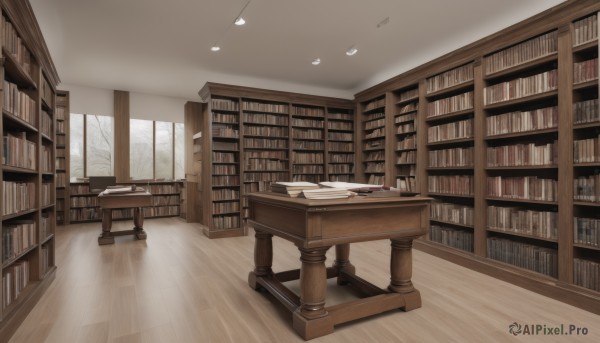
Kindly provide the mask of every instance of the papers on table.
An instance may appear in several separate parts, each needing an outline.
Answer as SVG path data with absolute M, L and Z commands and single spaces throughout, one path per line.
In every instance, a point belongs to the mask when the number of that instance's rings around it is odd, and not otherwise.
M 144 188 L 133 185 L 134 186 L 122 186 L 120 187 L 112 186 L 103 191 L 102 194 L 122 194 L 131 193 L 144 192 L 145 190 Z
M 325 187 L 331 188 L 346 189 L 350 189 L 371 188 L 381 188 L 384 186 L 382 185 L 363 184 L 357 183 L 340 182 L 336 181 L 334 182 L 320 182 L 319 185 Z
M 298 197 L 303 190 L 315 189 L 319 189 L 319 185 L 313 183 L 307 182 L 276 182 L 271 185 L 271 191 L 275 193 L 286 195 L 292 197 Z

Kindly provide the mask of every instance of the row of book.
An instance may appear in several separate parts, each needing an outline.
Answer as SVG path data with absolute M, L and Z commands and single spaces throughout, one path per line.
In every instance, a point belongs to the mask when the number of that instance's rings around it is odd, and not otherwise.
M 19 90 L 17 85 L 8 81 L 4 80 L 3 87 L 3 110 L 21 119 L 35 127 L 37 123 L 36 117 L 37 113 L 36 109 L 37 109 L 35 101 L 26 93 Z
M 281 126 L 282 127 L 272 126 L 254 126 L 246 125 L 244 130 L 244 134 L 247 135 L 262 136 L 279 137 L 283 138 L 288 136 L 288 131 L 287 127 Z
M 354 182 L 354 176 L 352 175 L 331 175 L 330 173 L 329 177 L 329 181 L 336 182 Z
M 403 192 L 415 192 L 417 189 L 415 176 L 404 176 L 400 175 L 402 176 L 397 176 L 396 183 L 396 188 Z
M 436 242 L 455 248 L 470 252 L 473 252 L 473 233 L 469 231 L 463 230 L 459 230 L 451 228 L 438 225 L 430 225 L 430 234 L 429 236 L 430 240 Z
M 438 201 L 432 201 L 430 207 L 430 218 L 434 220 L 452 223 L 472 227 L 474 224 L 474 208 L 470 206 L 463 205 Z
M 594 218 L 574 217 L 574 243 L 579 244 L 595 247 L 600 247 L 600 219 Z
M 574 200 L 586 202 L 600 202 L 600 174 L 596 174 L 594 175 L 584 176 L 580 176 L 574 179 Z
M 385 118 L 385 112 L 381 111 L 382 112 L 376 111 L 378 112 L 369 113 L 365 113 L 364 116 L 364 122 L 369 122 L 375 120 L 382 119 L 380 118 Z
M 239 173 L 238 166 L 236 165 L 227 165 L 213 164 L 212 169 L 212 174 L 215 175 L 232 175 L 237 174 Z
M 323 129 L 324 127 L 324 121 L 322 120 L 307 119 L 301 118 L 294 118 L 296 117 L 292 118 L 292 126 L 295 127 L 314 128 L 318 128 Z
M 428 129 L 428 143 L 440 142 L 443 141 L 459 139 L 472 138 L 474 134 L 473 123 L 473 119 L 468 119 L 449 123 L 430 127 Z
M 487 256 L 492 259 L 530 270 L 556 278 L 558 274 L 558 258 L 556 250 L 511 240 L 494 237 L 487 238 Z
M 400 102 L 414 99 L 418 97 L 419 96 L 419 92 L 418 88 L 413 88 L 411 89 L 402 91 L 399 95 L 399 100 Z
M 350 164 L 354 163 L 354 155 L 352 154 L 335 154 L 331 153 L 329 157 L 329 163 L 350 163 Z
M 600 122 L 600 112 L 598 99 L 586 100 L 574 103 L 573 107 L 574 115 L 574 124 L 580 124 L 596 122 Z
M 261 173 L 245 173 L 244 176 L 244 182 L 268 181 L 273 181 L 290 179 L 288 173 L 280 172 L 263 172 Z
M 439 150 L 435 150 L 429 151 L 429 167 L 436 168 L 459 167 L 472 167 L 474 164 L 474 160 L 473 147 L 466 148 L 455 148 Z
M 268 125 L 283 126 L 288 126 L 288 117 L 279 115 L 260 113 L 244 113 L 244 124 Z
M 56 143 L 57 147 L 61 147 L 60 146 L 64 147 L 66 143 L 66 136 L 64 135 L 56 135 Z
M 255 138 L 244 138 L 244 148 L 268 149 L 287 149 L 288 145 L 288 139 L 277 139 Z
M 532 200 L 541 201 L 557 201 L 558 197 L 557 190 L 558 192 L 557 180 L 553 179 L 545 178 L 535 176 L 513 177 L 498 176 L 487 178 L 487 188 L 489 197 L 496 197 L 512 199 Z
M 373 129 L 385 127 L 385 118 L 381 118 L 383 119 L 372 120 L 365 123 L 364 128 L 366 130 L 371 130 Z
M 2 164 L 27 169 L 34 170 L 37 168 L 36 157 L 37 150 L 36 147 L 36 143 L 28 140 L 25 132 L 15 133 L 7 132 L 3 139 L 4 143 L 3 147 Z
M 292 109 L 292 114 L 295 115 L 309 116 L 322 117 L 324 114 L 324 109 L 320 107 L 305 107 L 297 106 L 293 105 Z
M 42 145 L 41 150 L 41 155 L 40 168 L 42 172 L 46 172 L 48 173 L 53 171 L 53 167 L 56 162 L 56 161 L 52 156 L 53 148 L 45 145 Z
M 597 16 L 598 15 L 594 14 L 573 23 L 573 45 L 576 46 L 589 42 L 598 38 L 598 23 Z
M 508 145 L 495 147 L 487 147 L 487 167 L 493 167 L 520 166 L 545 166 L 556 165 L 558 161 L 558 156 L 557 141 L 546 143 L 535 143 Z
M 486 57 L 485 60 L 485 70 L 486 74 L 491 74 L 500 71 L 540 58 L 557 52 L 558 48 L 558 31 L 556 30 L 527 40 L 523 42 L 502 50 Z
M 600 263 L 594 261 L 575 258 L 574 261 L 574 284 L 593 290 L 600 292 Z
M 385 163 L 383 162 L 367 162 L 365 165 L 365 173 L 383 173 L 385 170 Z
M 48 244 L 44 245 L 43 245 L 40 251 L 41 259 L 41 275 L 45 275 L 53 265 L 53 263 L 51 257 L 51 250 L 52 250 Z
M 21 292 L 29 284 L 29 262 L 25 260 L 19 260 L 5 269 L 2 274 L 2 308 L 5 309 L 16 300 Z
M 258 102 L 242 101 L 242 109 L 245 111 L 268 112 L 277 113 L 288 113 L 288 104 L 266 103 Z
M 64 121 L 65 119 L 66 108 L 61 106 L 57 106 L 55 110 L 55 114 L 57 122 L 58 121 Z
M 52 122 L 52 118 L 46 111 L 42 110 L 40 129 L 41 133 L 51 138 L 53 137 Z M 62 126 L 63 130 L 62 130 L 64 134 L 64 123 L 62 122 L 58 122 L 57 120 L 57 133 L 59 129 L 59 126 Z M 58 124 L 60 123 L 61 125 Z
M 526 111 L 517 111 L 505 113 L 499 115 L 491 116 L 486 118 L 486 132 L 488 136 L 534 131 L 554 128 L 558 128 L 558 107 L 555 106 Z
M 267 159 L 259 159 L 255 158 L 253 159 L 247 159 L 245 165 L 245 172 L 256 171 L 283 171 L 288 169 L 287 162 L 281 160 Z
M 35 184 L 32 182 L 24 182 L 2 181 L 3 188 L 2 201 L 2 215 L 17 213 L 35 208 L 36 200 Z
M 239 136 L 239 130 L 233 126 L 220 124 L 214 124 L 212 128 L 212 134 L 213 138 L 238 138 Z
M 87 196 L 83 197 L 74 196 L 70 197 L 70 204 L 71 208 L 80 207 L 98 207 L 99 205 L 98 201 L 98 197 L 93 197 Z
M 399 164 L 407 164 L 412 163 L 412 164 L 416 163 L 416 160 L 417 156 L 416 151 L 406 151 L 404 152 L 400 152 L 397 158 L 396 163 Z
M 235 201 L 231 202 L 213 202 L 212 205 L 212 210 L 214 215 L 222 214 L 239 212 L 240 210 L 240 205 L 239 201 Z
M 2 38 L 1 36 L 2 43 L 2 47 L 12 55 L 24 71 L 30 76 L 32 75 L 32 64 L 33 58 L 30 52 L 22 41 L 13 25 L 5 16 L 1 16 L 1 26 Z
M 324 142 L 322 141 L 317 141 L 299 140 L 295 140 L 292 142 L 292 146 L 294 150 L 309 150 L 322 151 L 324 148 Z M 353 143 L 337 143 L 341 146 L 345 144 L 349 144 L 351 145 Z M 332 146 L 331 144 L 330 147 Z
M 213 123 L 219 123 L 238 124 L 239 120 L 238 115 L 234 114 L 217 112 L 213 112 L 212 115 L 212 119 Z
M 17 256 L 37 243 L 36 234 L 36 223 L 32 220 L 23 220 L 19 221 L 13 221 L 2 224 L 2 262 L 5 262 Z
M 328 132 L 328 140 L 333 141 L 353 142 L 353 135 L 352 133 L 334 132 Z
M 213 163 L 234 163 L 238 162 L 236 153 L 226 152 L 212 152 L 212 159 Z
M 328 119 L 335 120 L 341 120 L 352 121 L 354 120 L 354 116 L 353 114 L 345 113 L 339 113 L 331 112 L 333 113 L 328 113 Z
M 172 206 L 179 205 L 180 201 L 179 196 L 175 195 L 171 195 L 167 196 L 156 196 L 152 197 L 152 205 L 155 206 Z
M 400 125 L 397 125 L 396 130 L 396 134 L 414 133 L 416 130 L 416 123 L 412 122 L 414 123 L 408 123 Z
M 557 233 L 558 213 L 549 211 L 539 211 L 516 207 L 510 207 L 488 206 L 487 213 L 487 227 L 494 230 L 518 233 L 542 238 L 553 239 L 557 239 Z
M 412 135 L 408 135 L 401 138 L 397 143 L 396 148 L 397 150 L 412 149 L 416 149 L 416 135 L 414 134 Z
M 53 196 L 54 187 L 53 183 L 43 182 L 40 187 L 41 193 L 41 205 L 44 206 L 48 206 L 53 204 L 54 197 Z
M 212 192 L 212 197 L 213 201 L 234 200 L 239 200 L 240 196 L 240 191 L 237 189 L 233 189 L 223 188 L 221 189 L 213 189 Z
M 600 162 L 600 133 L 598 137 L 574 141 L 574 163 L 589 163 Z
M 65 123 L 62 121 L 57 121 L 56 126 L 56 134 L 65 134 Z M 51 137 L 51 134 L 47 135 L 50 137 Z M 51 132 L 51 131 L 52 130 L 48 131 Z
M 527 77 L 523 77 L 489 86 L 484 88 L 484 105 L 488 105 L 521 98 L 554 90 L 556 90 L 558 86 L 558 74 L 556 69 L 554 69 L 549 71 Z
M 468 92 L 453 96 L 434 101 L 427 104 L 427 117 L 430 118 L 444 115 L 456 112 L 464 111 L 468 110 L 473 109 L 474 103 L 474 94 L 472 90 Z
M 372 174 L 371 176 L 370 174 L 367 182 L 368 184 L 379 185 L 383 185 L 385 180 L 385 179 L 383 175 L 378 175 Z
M 287 160 L 287 151 L 275 150 L 266 150 L 262 151 L 258 150 L 252 150 L 244 152 L 244 158 L 247 160 L 256 158 L 257 159 L 270 159 L 283 160 Z M 230 158 L 228 158 L 221 162 L 232 162 Z
M 382 98 L 373 100 L 369 102 L 365 105 L 365 107 L 364 111 L 368 111 L 385 106 L 385 97 Z
M 474 76 L 474 72 L 473 63 L 469 63 L 462 66 L 455 68 L 434 76 L 427 78 L 426 82 L 427 84 L 427 93 L 432 93 L 444 89 L 449 88 L 462 83 L 473 80 Z
M 324 139 L 322 130 L 306 129 L 304 129 L 294 128 L 292 132 L 294 134 L 292 135 L 294 139 L 307 139 L 311 140 L 315 139 L 320 140 Z
M 381 138 L 385 137 L 385 128 L 378 128 L 365 135 L 364 138 L 365 139 Z
M 573 78 L 574 84 L 576 84 L 598 79 L 598 57 L 593 59 L 587 60 L 579 62 L 574 62 L 574 67 Z
M 213 217 L 213 228 L 216 230 L 222 230 L 241 227 L 240 226 L 240 218 L 239 213 L 238 215 L 234 215 L 218 216 Z
M 220 176 L 212 176 L 212 183 L 213 187 L 230 186 L 239 186 L 240 184 L 240 179 L 239 175 L 222 175 Z
M 351 164 L 333 164 L 328 166 L 328 173 L 331 174 L 353 174 L 354 172 L 354 166 Z
M 413 112 L 408 114 L 398 115 L 394 118 L 394 121 L 396 124 L 405 122 L 414 121 L 416 118 L 416 113 Z
M 215 98 L 211 99 L 211 108 L 214 110 L 239 111 L 239 102 L 235 100 L 223 98 Z
M 354 150 L 354 144 L 350 142 L 329 142 L 329 151 L 332 152 L 353 152 Z M 317 142 L 315 143 L 319 143 L 321 142 Z
M 352 132 L 354 128 L 354 126 L 352 122 L 338 121 L 328 121 L 327 127 L 330 130 L 349 131 Z
M 385 152 L 382 150 L 379 150 L 375 151 L 367 152 L 365 156 L 365 162 L 376 161 L 383 161 L 385 158 Z
M 320 163 L 320 164 L 324 162 L 324 158 L 323 153 L 303 153 L 295 152 L 293 156 L 294 156 L 294 162 L 299 164 L 306 163 Z
M 474 192 L 474 181 L 472 175 L 428 175 L 428 191 L 431 193 L 450 194 L 468 196 L 472 196 Z
M 324 167 L 321 165 L 294 165 L 293 168 L 293 173 L 296 174 L 323 174 L 324 172 Z

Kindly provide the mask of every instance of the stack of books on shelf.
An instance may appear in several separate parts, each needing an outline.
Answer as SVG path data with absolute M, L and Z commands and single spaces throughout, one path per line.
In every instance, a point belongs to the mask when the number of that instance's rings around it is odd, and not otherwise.
M 271 191 L 275 193 L 280 194 L 286 195 L 290 197 L 297 197 L 305 190 L 319 189 L 319 185 L 314 183 L 306 182 L 276 182 L 271 184 Z

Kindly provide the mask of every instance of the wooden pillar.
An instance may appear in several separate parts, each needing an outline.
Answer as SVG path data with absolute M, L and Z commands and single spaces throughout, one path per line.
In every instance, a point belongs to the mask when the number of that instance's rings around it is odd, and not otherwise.
M 114 90 L 114 143 L 115 159 L 114 172 L 117 182 L 128 182 L 130 179 L 130 136 L 130 101 L 129 92 Z

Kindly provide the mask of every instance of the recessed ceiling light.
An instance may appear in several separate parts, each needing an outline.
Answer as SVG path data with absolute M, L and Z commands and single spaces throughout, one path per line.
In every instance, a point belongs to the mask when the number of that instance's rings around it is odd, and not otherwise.
M 216 52 L 220 50 L 221 48 L 219 46 L 215 45 L 211 47 L 211 51 Z
M 352 47 L 350 48 L 346 51 L 346 55 L 348 56 L 352 56 L 356 54 L 358 50 L 356 49 L 358 48 Z
M 236 24 L 234 25 L 240 26 L 244 25 L 246 22 L 243 17 L 242 18 L 241 16 L 237 18 L 234 23 Z
M 319 65 L 321 62 L 320 58 L 317 58 L 313 60 L 312 63 L 314 65 Z

